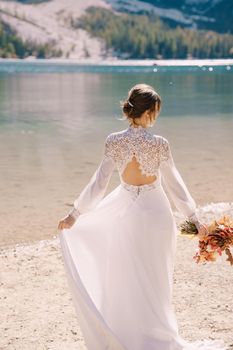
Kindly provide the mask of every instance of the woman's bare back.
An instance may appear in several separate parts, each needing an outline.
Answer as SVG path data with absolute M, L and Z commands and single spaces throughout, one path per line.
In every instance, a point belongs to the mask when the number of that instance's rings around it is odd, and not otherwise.
M 122 174 L 121 175 L 123 181 L 129 184 L 138 186 L 139 185 L 149 184 L 153 182 L 157 179 L 157 176 L 153 175 L 154 176 L 150 175 L 150 176 L 143 175 L 140 169 L 140 164 L 137 160 L 135 156 L 133 156 L 132 161 L 129 162 L 126 166 Z

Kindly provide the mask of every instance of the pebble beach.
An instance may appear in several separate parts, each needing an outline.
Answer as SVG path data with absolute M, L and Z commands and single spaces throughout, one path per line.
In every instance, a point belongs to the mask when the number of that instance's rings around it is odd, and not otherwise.
M 1 300 L 0 349 L 15 350 L 86 350 L 85 343 L 77 321 L 66 275 L 65 275 L 58 234 L 52 239 L 35 241 L 29 244 L 19 244 L 2 247 L 0 256 L 1 262 Z M 177 250 L 174 277 L 173 302 L 177 317 L 181 336 L 190 341 L 194 341 L 198 339 L 223 339 L 229 350 L 233 349 L 233 339 L 232 330 L 233 318 L 232 285 L 233 281 L 232 268 L 225 260 L 225 256 L 219 257 L 216 262 L 205 264 L 197 264 L 192 260 L 197 244 L 197 240 L 177 235 Z M 233 204 L 220 203 L 199 208 L 199 216 L 208 223 L 214 218 L 219 218 L 223 215 L 233 215 Z M 184 220 L 178 213 L 174 213 L 178 224 Z

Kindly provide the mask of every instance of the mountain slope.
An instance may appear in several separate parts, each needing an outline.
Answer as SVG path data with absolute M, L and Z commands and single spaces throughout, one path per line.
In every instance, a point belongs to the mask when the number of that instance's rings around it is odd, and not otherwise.
M 233 33 L 233 0 L 139 0 L 141 1 L 133 0 L 107 0 L 116 10 L 125 12 L 126 11 L 132 13 L 153 12 L 173 26 L 179 25 L 192 28 L 212 30 L 224 33 L 228 32 Z
M 83 1 L 71 0 L 53 0 L 36 4 L 25 4 L 15 1 L 6 1 L 0 0 L 0 18 L 14 29 L 23 40 L 28 40 L 43 44 L 48 43 L 56 49 L 61 49 L 63 53 L 63 57 L 76 58 L 87 58 L 85 57 L 100 58 L 104 53 L 104 44 L 101 40 L 93 38 L 85 31 L 80 29 L 74 30 L 71 25 L 72 17 L 77 18 L 82 15 L 87 7 L 93 5 L 106 8 L 111 7 L 103 0 L 87 0 Z
M 69 58 L 87 58 L 98 59 L 104 57 L 111 58 L 111 50 L 106 51 L 106 41 L 89 34 L 86 28 L 76 28 L 72 24 L 83 15 L 88 7 L 93 6 L 105 9 L 109 9 L 114 13 L 118 12 L 138 14 L 147 13 L 156 15 L 171 27 L 194 28 L 217 30 L 224 32 L 233 32 L 232 26 L 233 24 L 233 0 L 19 0 L 15 1 L 4 0 L 0 0 L 0 19 L 14 30 L 23 41 L 28 41 L 32 42 L 36 45 L 46 45 L 58 52 L 62 51 L 62 57 Z
M 74 28 L 81 28 L 88 31 L 94 36 L 103 39 L 106 43 L 107 48 L 113 52 L 119 57 L 133 59 L 162 59 L 209 58 L 228 58 L 233 57 L 233 35 L 227 34 L 219 34 L 215 32 L 207 31 L 198 31 L 190 29 L 172 28 L 168 26 L 156 16 L 152 14 L 148 16 L 122 13 L 122 15 L 116 14 L 109 10 L 92 7 L 87 10 L 85 15 L 73 22 Z

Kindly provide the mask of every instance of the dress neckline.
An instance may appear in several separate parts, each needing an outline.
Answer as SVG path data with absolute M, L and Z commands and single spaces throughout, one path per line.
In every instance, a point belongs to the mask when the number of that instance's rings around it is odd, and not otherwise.
M 147 127 L 144 127 L 140 125 L 137 127 L 131 126 L 133 125 L 129 125 L 128 128 L 128 130 L 132 131 L 134 133 L 141 133 L 148 132 L 147 129 Z

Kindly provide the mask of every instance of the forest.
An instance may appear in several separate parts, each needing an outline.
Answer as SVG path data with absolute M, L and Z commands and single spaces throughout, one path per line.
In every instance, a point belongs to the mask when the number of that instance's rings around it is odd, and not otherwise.
M 182 27 L 171 28 L 160 19 L 153 14 L 151 15 L 133 15 L 124 13 L 118 14 L 106 9 L 94 7 L 90 7 L 83 16 L 77 19 L 72 18 L 71 25 L 75 28 L 81 28 L 87 30 L 91 35 L 104 40 L 107 50 L 111 51 L 114 55 L 122 58 L 135 59 L 176 59 L 197 58 L 201 59 L 208 58 L 233 58 L 233 35 L 229 34 L 220 34 L 213 31 L 198 30 L 181 28 Z

